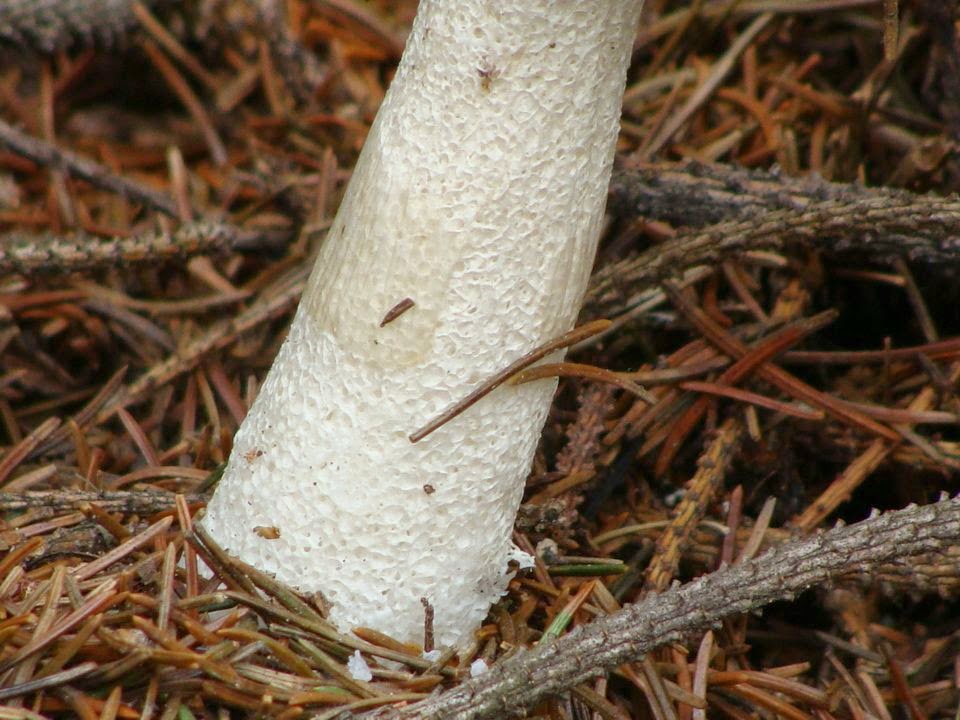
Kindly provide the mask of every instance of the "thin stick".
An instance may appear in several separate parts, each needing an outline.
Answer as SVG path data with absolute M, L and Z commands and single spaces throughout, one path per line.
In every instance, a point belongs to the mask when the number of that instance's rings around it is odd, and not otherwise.
M 769 397 L 728 385 L 696 381 L 690 381 L 681 383 L 680 387 L 685 390 L 723 397 L 754 405 L 806 420 L 822 420 L 826 417 L 822 410 L 811 410 L 795 405 L 779 401 Z M 953 416 L 950 416 L 950 421 L 954 420 Z
M 63 169 L 72 176 L 85 180 L 98 187 L 111 191 L 163 213 L 175 219 L 179 218 L 176 203 L 166 195 L 152 190 L 141 184 L 114 174 L 104 166 L 71 153 L 20 131 L 0 119 L 0 146 L 4 146 L 42 166 Z
M 66 670 L 62 671 L 5 688 L 0 689 L 0 700 L 5 700 L 43 690 L 47 690 L 66 683 L 72 682 L 93 671 L 98 667 L 97 663 L 88 661 Z M 30 717 L 26 715 L 21 717 Z
M 902 257 L 896 257 L 894 261 L 894 266 L 905 282 L 904 288 L 908 299 L 915 312 L 918 323 L 928 343 L 936 343 L 941 338 L 922 294 L 908 265 Z
M 761 341 L 739 358 L 717 378 L 716 384 L 730 386 L 740 382 L 768 364 L 775 357 L 807 336 L 818 331 L 836 319 L 836 312 L 826 311 L 813 317 L 802 319 L 777 331 Z M 661 474 L 666 471 L 687 436 L 700 421 L 709 406 L 709 398 L 699 397 L 673 425 L 666 437 L 660 454 L 656 462 L 656 473 Z
M 217 78 L 206 70 L 198 60 L 186 50 L 180 42 L 165 28 L 142 2 L 135 1 L 131 3 L 130 9 L 144 28 L 168 53 L 174 57 L 193 75 L 206 85 L 208 89 L 215 92 L 221 87 Z
M 889 440 L 899 441 L 899 435 L 893 430 L 884 425 L 873 420 L 859 412 L 835 402 L 835 398 L 810 386 L 773 364 L 767 363 L 759 367 L 756 372 L 763 379 L 777 386 L 784 392 L 815 407 L 820 407 L 836 419 L 850 425 L 875 434 Z M 720 350 L 738 359 L 747 354 L 748 350 L 745 344 L 722 329 L 715 323 L 699 308 L 692 303 L 670 282 L 666 282 L 664 286 L 678 310 Z
M 883 0 L 883 37 L 884 59 L 891 62 L 896 59 L 899 42 L 899 5 L 898 0 Z
M 54 417 L 49 417 L 16 445 L 9 449 L 0 462 L 0 486 L 2 486 L 11 473 L 15 470 L 17 466 L 31 454 L 35 448 L 54 432 L 61 423 L 61 419 Z
M 173 516 L 168 516 L 161 519 L 133 537 L 92 561 L 73 570 L 73 577 L 79 581 L 91 578 L 154 539 L 165 534 L 172 524 Z
M 240 334 L 287 311 L 300 297 L 308 268 L 299 266 L 273 283 L 270 288 L 260 293 L 260 299 L 234 317 L 215 322 L 187 346 L 182 348 L 145 372 L 128 386 L 121 388 L 97 414 L 96 422 L 101 423 L 111 418 L 119 407 L 125 407 L 141 400 L 149 393 L 175 377 L 194 368 L 207 353 L 226 347 Z
M 507 381 L 514 375 L 555 351 L 568 347 L 601 332 L 609 326 L 610 320 L 602 319 L 587 323 L 545 343 L 521 357 L 483 383 L 462 399 L 452 405 L 435 418 L 408 436 L 411 443 L 420 441 L 445 424 L 462 413 L 478 401 Z
M 715 497 L 721 488 L 733 459 L 742 444 L 744 433 L 743 423 L 735 417 L 730 417 L 720 426 L 701 456 L 697 469 L 685 486 L 686 491 L 669 524 L 657 539 L 654 557 L 646 571 L 645 591 L 660 592 L 667 588 L 675 576 L 683 554 L 687 549 L 694 531 L 706 514 Z
M 740 35 L 714 66 L 709 76 L 691 96 L 684 105 L 666 124 L 644 150 L 648 157 L 657 153 L 683 124 L 689 119 L 710 96 L 735 66 L 737 59 L 756 37 L 774 18 L 773 12 L 765 12 L 757 17 Z
M 783 355 L 782 362 L 789 364 L 840 365 L 878 364 L 886 362 L 918 360 L 921 356 L 930 360 L 949 359 L 960 354 L 960 338 L 955 337 L 943 341 L 905 348 L 859 351 L 791 351 Z
M 562 362 L 539 365 L 521 371 L 509 380 L 509 384 L 522 384 L 549 377 L 577 377 L 598 382 L 604 382 L 609 383 L 637 396 L 650 405 L 654 404 L 658 400 L 644 388 L 622 373 L 615 372 L 607 369 L 581 363 Z

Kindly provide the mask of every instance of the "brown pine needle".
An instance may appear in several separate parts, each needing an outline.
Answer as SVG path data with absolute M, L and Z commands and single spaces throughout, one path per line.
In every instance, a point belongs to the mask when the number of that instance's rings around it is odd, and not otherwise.
M 420 441 L 445 424 L 462 413 L 478 401 L 509 380 L 515 375 L 553 352 L 568 347 L 600 333 L 610 325 L 610 320 L 600 319 L 585 324 L 541 345 L 518 359 L 483 383 L 462 399 L 454 403 L 446 410 L 410 435 L 409 439 L 412 444 Z
M 610 370 L 582 363 L 562 362 L 539 365 L 522 370 L 508 380 L 508 384 L 521 384 L 549 377 L 578 377 L 584 379 L 610 383 L 632 394 L 636 395 L 649 404 L 654 404 L 657 400 L 647 390 L 624 375 Z
M 805 420 L 821 420 L 825 418 L 824 411 L 807 409 L 797 405 L 780 401 L 755 393 L 738 388 L 715 383 L 695 381 L 686 381 L 679 386 L 683 389 L 736 400 L 779 412 Z

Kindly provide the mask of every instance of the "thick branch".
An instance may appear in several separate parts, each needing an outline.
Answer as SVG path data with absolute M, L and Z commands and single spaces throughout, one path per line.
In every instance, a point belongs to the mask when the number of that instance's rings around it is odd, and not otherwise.
M 0 511 L 5 512 L 33 509 L 43 509 L 54 512 L 77 511 L 90 503 L 110 512 L 121 512 L 125 514 L 151 514 L 175 509 L 176 495 L 169 492 L 148 490 L 91 492 L 71 489 L 57 489 L 22 493 L 0 493 Z M 209 498 L 204 494 L 190 494 L 185 497 L 188 504 L 203 503 Z
M 708 164 L 690 160 L 677 163 L 646 164 L 638 168 L 616 171 L 610 183 L 609 206 L 617 215 L 625 217 L 641 216 L 666 221 L 677 226 L 697 227 L 749 217 L 767 211 L 779 209 L 804 209 L 812 203 L 833 200 L 854 204 L 868 198 L 899 198 L 903 200 L 915 200 L 923 197 L 906 191 L 887 188 L 871 188 L 855 183 L 833 183 L 814 175 L 801 178 L 790 177 L 775 171 L 752 170 L 721 164 Z
M 0 4 L 0 41 L 5 41 L 21 49 L 30 48 L 50 53 L 63 48 L 75 41 L 112 43 L 124 35 L 126 31 L 137 23 L 133 10 L 134 0 L 3 0 Z M 146 5 L 156 4 L 156 0 L 140 0 Z
M 79 231 L 66 237 L 50 233 L 36 234 L 14 232 L 0 236 L 0 273 L 16 272 L 29 276 L 45 274 L 62 274 L 115 266 L 126 266 L 140 263 L 179 260 L 202 254 L 219 254 L 231 251 L 253 251 L 282 248 L 289 241 L 293 231 L 280 228 L 273 231 L 247 231 L 218 221 L 203 220 L 196 222 L 186 223 L 169 232 L 148 232 L 128 237 L 99 238 Z
M 172 232 L 147 233 L 139 236 L 102 239 L 79 233 L 66 237 L 49 234 L 35 235 L 15 232 L 0 237 L 0 273 L 16 272 L 30 275 L 82 271 L 105 265 L 124 265 L 145 261 L 159 261 L 184 258 L 197 254 L 225 252 L 234 246 L 236 241 L 236 230 L 228 225 L 206 222 L 184 224 Z
M 685 201 L 671 200 L 682 207 L 703 206 L 691 222 L 732 215 L 734 219 L 687 231 L 634 257 L 608 265 L 594 275 L 585 304 L 590 315 L 612 315 L 622 311 L 630 298 L 650 286 L 695 266 L 713 265 L 752 250 L 781 251 L 798 244 L 833 252 L 854 250 L 927 262 L 960 262 L 960 200 L 892 191 L 882 191 L 823 183 L 815 191 L 803 193 L 803 182 L 786 181 L 783 192 L 760 180 L 748 184 L 746 192 L 709 178 L 701 192 L 699 183 L 689 185 L 697 192 L 683 193 Z M 638 207 L 657 208 L 676 221 L 676 213 L 664 211 L 671 193 L 659 196 L 636 187 L 631 196 Z M 776 177 L 768 174 L 769 182 L 777 182 Z M 754 172 L 749 177 L 763 177 Z
M 518 714 L 545 698 L 637 658 L 655 648 L 716 625 L 723 617 L 753 611 L 777 600 L 790 599 L 810 587 L 827 582 L 841 573 L 875 568 L 879 563 L 943 549 L 960 541 L 960 497 L 924 506 L 895 511 L 803 540 L 786 543 L 755 560 L 707 575 L 676 589 L 654 595 L 615 614 L 579 628 L 553 643 L 514 655 L 482 675 L 440 695 L 383 715 L 392 718 L 498 718 Z

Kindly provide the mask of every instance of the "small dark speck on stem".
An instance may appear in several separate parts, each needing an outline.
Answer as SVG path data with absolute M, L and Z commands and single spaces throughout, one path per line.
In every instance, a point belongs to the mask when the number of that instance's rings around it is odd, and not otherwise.
M 477 69 L 480 80 L 481 87 L 485 92 L 489 92 L 493 81 L 498 74 L 499 74 L 496 68 L 490 63 L 485 63 Z
M 414 307 L 415 303 L 411 298 L 405 297 L 388 310 L 379 324 L 379 327 L 383 327 L 396 319 L 405 312 L 411 308 Z
M 434 648 L 434 630 L 433 626 L 434 616 L 434 608 L 426 597 L 421 597 L 420 602 L 424 609 L 424 637 L 423 648 L 424 652 L 431 652 Z
M 255 533 L 260 537 L 269 540 L 279 539 L 281 534 L 279 528 L 272 526 L 257 526 L 253 528 Z

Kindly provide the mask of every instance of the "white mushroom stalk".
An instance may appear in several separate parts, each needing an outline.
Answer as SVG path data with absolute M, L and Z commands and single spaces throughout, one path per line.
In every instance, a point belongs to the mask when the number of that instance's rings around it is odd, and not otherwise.
M 520 555 L 510 542 L 514 518 L 556 383 L 549 380 L 499 388 L 416 444 L 408 436 L 488 378 L 535 347 L 569 330 L 575 322 L 595 254 L 619 125 L 621 98 L 642 0 L 422 0 L 403 58 L 367 140 L 335 222 L 322 248 L 288 336 L 235 440 L 234 449 L 202 525 L 228 552 L 306 592 L 320 591 L 332 606 L 330 618 L 341 629 L 370 626 L 406 642 L 423 642 L 425 600 L 433 607 L 435 640 L 445 646 L 465 642 L 507 586 L 509 560 Z

